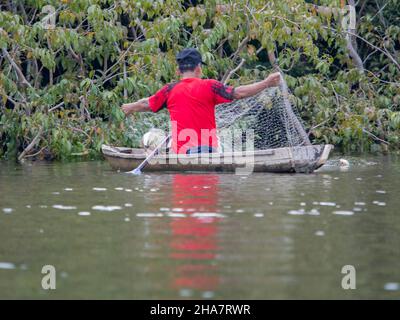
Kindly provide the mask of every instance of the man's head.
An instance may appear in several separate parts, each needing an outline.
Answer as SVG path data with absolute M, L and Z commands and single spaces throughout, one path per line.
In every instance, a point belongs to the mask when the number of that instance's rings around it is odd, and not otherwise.
M 201 65 L 205 63 L 202 60 L 201 53 L 200 55 L 199 51 L 193 48 L 186 48 L 177 54 L 176 59 L 178 65 L 179 71 L 182 74 L 186 72 L 194 72 L 197 76 L 201 77 Z

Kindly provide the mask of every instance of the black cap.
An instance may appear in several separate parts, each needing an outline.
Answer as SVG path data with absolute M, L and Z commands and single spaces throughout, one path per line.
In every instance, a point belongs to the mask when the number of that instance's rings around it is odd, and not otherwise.
M 184 49 L 176 55 L 176 60 L 179 66 L 180 65 L 191 66 L 195 67 L 199 64 L 205 64 L 202 60 L 202 58 L 200 53 L 197 49 L 193 48 L 187 48 L 185 49 Z

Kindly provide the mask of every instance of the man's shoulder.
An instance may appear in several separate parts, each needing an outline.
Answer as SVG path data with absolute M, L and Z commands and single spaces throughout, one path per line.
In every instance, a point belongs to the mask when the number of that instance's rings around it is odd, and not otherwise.
M 168 92 L 169 92 L 177 85 L 181 82 L 179 79 L 178 81 L 174 81 L 169 83 L 164 86 L 164 89 Z
M 219 81 L 213 79 L 203 78 L 191 78 L 190 81 L 180 80 L 169 83 L 162 88 L 168 92 L 169 92 L 177 86 L 179 87 L 182 86 L 194 86 L 192 85 L 199 86 L 205 88 L 210 88 L 214 85 L 220 83 Z
M 204 78 L 200 80 L 203 81 L 205 83 L 211 84 L 218 83 L 219 83 L 219 81 L 215 79 L 209 78 Z
M 180 82 L 180 80 L 176 81 L 174 81 L 166 84 L 164 85 L 159 89 L 158 93 L 166 95 L 170 93 L 174 87 L 175 88 Z
M 214 79 L 206 78 L 204 79 L 200 79 L 202 84 L 203 88 L 207 89 L 213 92 L 215 91 L 215 88 L 223 84 L 219 81 Z
M 174 81 L 167 84 L 163 86 L 161 90 L 165 92 L 165 93 L 169 93 L 176 87 L 184 87 L 186 86 L 193 87 L 193 86 L 202 88 L 204 90 L 209 90 L 214 91 L 216 87 L 223 85 L 220 81 L 214 79 L 204 78 L 191 78 L 190 81 L 180 80 Z

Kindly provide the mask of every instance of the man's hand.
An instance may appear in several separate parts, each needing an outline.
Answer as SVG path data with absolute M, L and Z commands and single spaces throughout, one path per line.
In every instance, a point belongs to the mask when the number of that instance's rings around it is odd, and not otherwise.
M 249 85 L 240 86 L 235 88 L 234 91 L 234 98 L 237 99 L 247 98 L 256 94 L 267 88 L 272 87 L 279 86 L 281 80 L 281 76 L 279 72 L 278 72 L 270 74 L 266 79 Z
M 124 111 L 125 116 L 127 116 L 132 112 L 131 108 L 131 104 L 127 103 L 128 104 L 123 104 L 122 107 L 121 106 L 123 113 Z
M 127 116 L 134 112 L 150 112 L 152 111 L 149 106 L 149 98 L 144 98 L 140 100 L 133 103 L 127 103 L 122 105 L 121 108 L 122 110 L 125 114 Z
M 276 72 L 271 74 L 266 78 L 266 82 L 267 82 L 269 87 L 274 87 L 279 86 L 281 79 L 281 74 L 278 72 Z

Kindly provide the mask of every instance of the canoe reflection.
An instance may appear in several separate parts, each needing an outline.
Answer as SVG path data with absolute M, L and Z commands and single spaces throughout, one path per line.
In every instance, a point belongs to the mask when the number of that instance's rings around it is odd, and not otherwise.
M 217 217 L 218 203 L 218 194 L 219 176 L 207 174 L 205 175 L 182 175 L 178 174 L 173 177 L 172 192 L 172 206 L 187 216 L 183 218 L 171 218 L 170 225 L 172 237 L 170 243 L 170 257 L 179 262 L 176 268 L 171 285 L 175 290 L 179 290 L 181 294 L 190 296 L 194 294 L 193 290 L 198 290 L 202 291 L 211 297 L 211 293 L 217 288 L 219 281 L 217 266 L 215 260 L 218 248 L 217 240 L 218 226 L 218 222 L 221 218 Z

